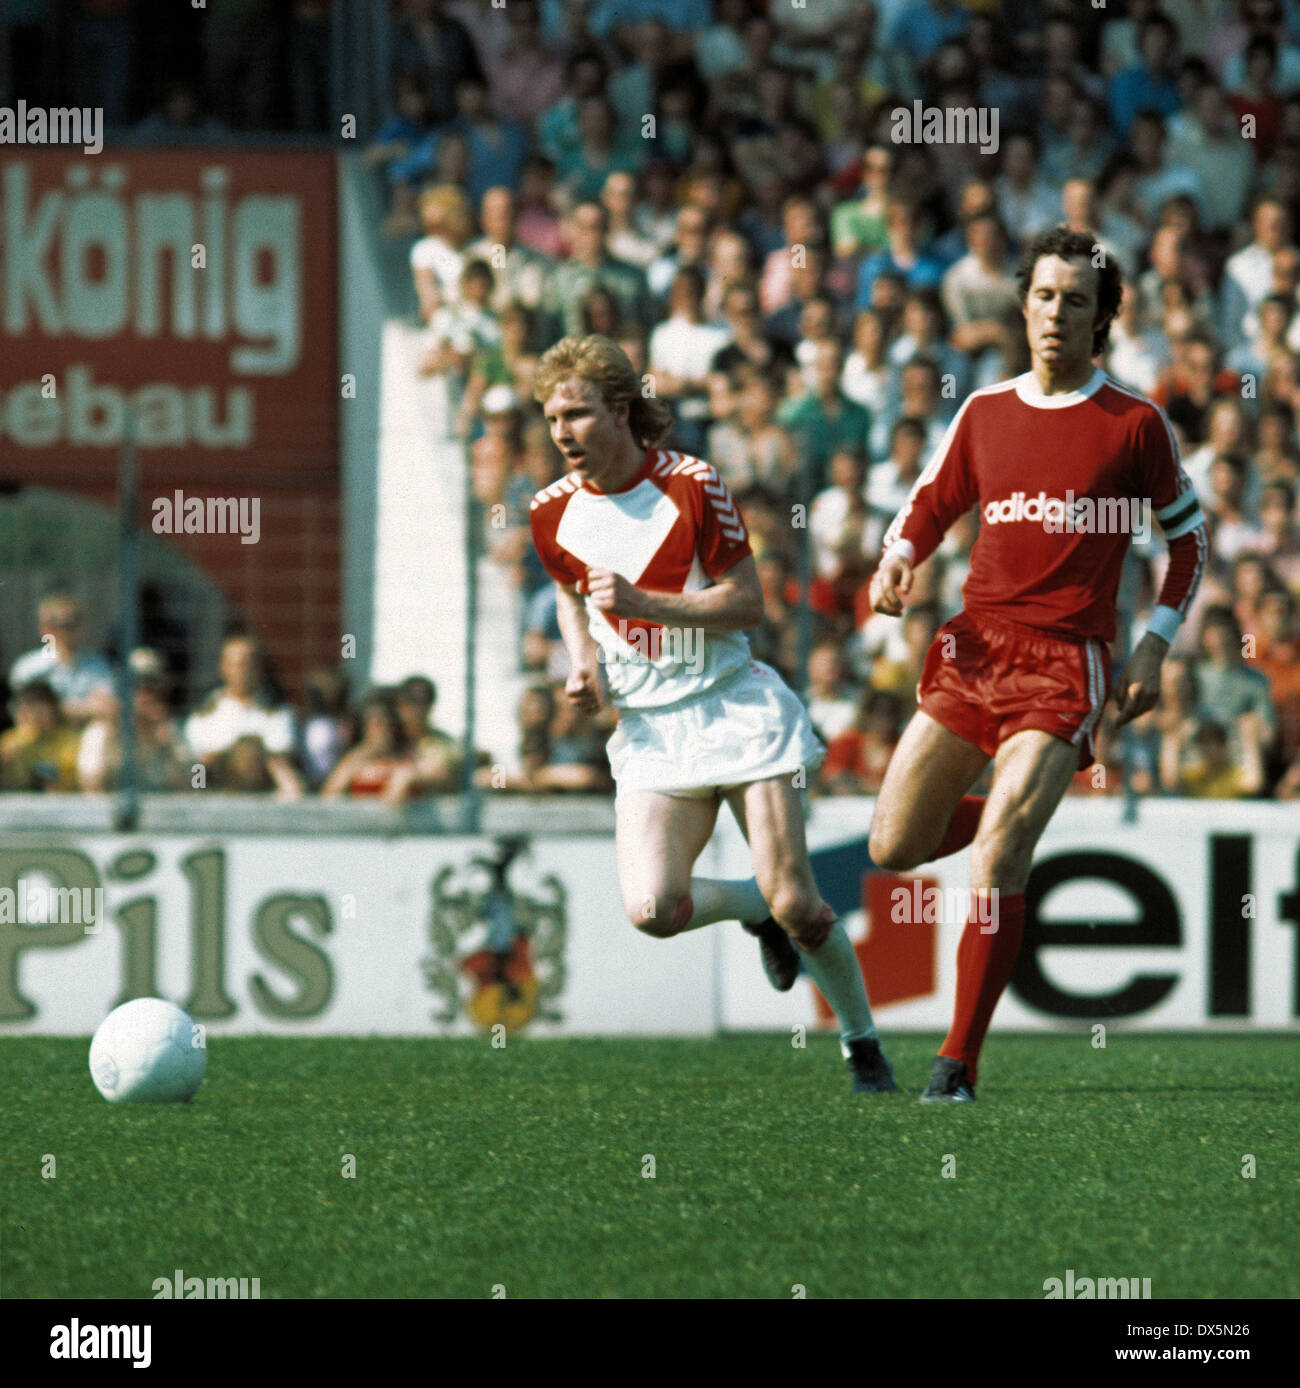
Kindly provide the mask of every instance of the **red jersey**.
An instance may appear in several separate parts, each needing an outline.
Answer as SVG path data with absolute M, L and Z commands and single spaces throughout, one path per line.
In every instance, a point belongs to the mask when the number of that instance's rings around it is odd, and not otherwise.
M 1205 522 L 1192 484 L 1181 467 L 1176 440 L 1162 410 L 1097 369 L 1084 387 L 1064 395 L 1044 396 L 1032 372 L 973 392 L 964 402 L 886 535 L 884 544 L 918 565 L 937 548 L 950 524 L 977 504 L 981 523 L 963 590 L 964 610 L 1071 640 L 1115 639 L 1116 599 L 1123 560 L 1132 537 L 1145 538 L 1153 515 L 1169 545 L 1170 561 L 1149 630 L 1171 641 L 1199 584 L 1208 552 Z
M 607 493 L 568 475 L 534 495 L 529 512 L 532 535 L 541 563 L 558 583 L 569 587 L 585 581 L 589 567 L 611 569 L 640 589 L 674 593 L 699 591 L 751 553 L 744 521 L 725 483 L 709 463 L 679 452 L 649 448 L 639 471 L 619 491 Z M 631 708 L 659 707 L 702 692 L 750 662 L 749 645 L 744 633 L 665 629 L 661 623 L 613 616 L 593 606 L 587 598 L 588 630 L 599 646 L 614 704 Z

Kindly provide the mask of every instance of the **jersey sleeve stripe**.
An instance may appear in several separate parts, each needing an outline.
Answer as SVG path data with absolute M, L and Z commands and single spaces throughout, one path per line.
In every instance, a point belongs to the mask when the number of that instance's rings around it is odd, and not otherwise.
M 980 392 L 975 392 L 967 397 L 947 428 L 932 458 L 916 479 L 902 508 L 891 523 L 882 541 L 882 550 L 887 551 L 894 547 L 912 511 L 915 499 L 921 490 L 935 479 L 950 455 L 958 427 L 971 403 Z

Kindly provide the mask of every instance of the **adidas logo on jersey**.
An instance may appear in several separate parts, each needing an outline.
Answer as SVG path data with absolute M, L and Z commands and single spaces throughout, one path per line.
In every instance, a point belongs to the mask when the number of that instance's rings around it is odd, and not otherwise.
M 1042 525 L 1048 533 L 1130 534 L 1139 541 L 1146 541 L 1151 535 L 1151 507 L 1149 499 L 1133 497 L 1076 497 L 1072 490 L 1068 490 L 1065 498 L 1049 497 L 1041 490 L 1035 497 L 1019 491 L 1000 501 L 990 501 L 981 512 L 983 522 L 989 525 L 1023 522 Z

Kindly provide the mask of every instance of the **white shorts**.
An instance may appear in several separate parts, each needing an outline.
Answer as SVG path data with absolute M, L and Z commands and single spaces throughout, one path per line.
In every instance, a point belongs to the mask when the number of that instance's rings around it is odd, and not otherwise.
M 754 660 L 702 695 L 660 709 L 620 710 L 620 722 L 606 747 L 618 791 L 645 790 L 689 798 L 706 798 L 736 786 L 815 769 L 827 754 L 800 701 L 772 667 Z

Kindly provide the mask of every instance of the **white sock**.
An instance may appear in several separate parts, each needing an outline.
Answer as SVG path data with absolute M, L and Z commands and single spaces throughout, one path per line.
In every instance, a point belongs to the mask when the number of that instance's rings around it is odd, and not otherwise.
M 732 880 L 691 878 L 690 891 L 693 904 L 693 914 L 683 930 L 691 930 L 720 921 L 736 920 L 753 924 L 764 920 L 772 913 L 758 888 L 755 878 Z
M 857 956 L 842 924 L 837 920 L 825 942 L 815 951 L 801 949 L 800 954 L 805 968 L 832 1008 L 840 1024 L 841 1043 L 858 1039 L 879 1037 L 873 1020 Z

